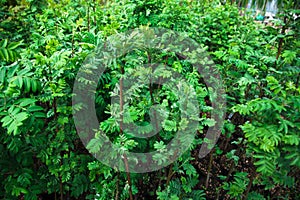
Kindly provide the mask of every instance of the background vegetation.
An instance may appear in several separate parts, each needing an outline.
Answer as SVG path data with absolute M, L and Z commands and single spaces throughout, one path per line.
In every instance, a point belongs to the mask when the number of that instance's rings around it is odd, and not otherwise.
M 158 199 L 162 200 L 207 199 L 300 199 L 300 87 L 299 83 L 300 73 L 299 17 L 295 18 L 300 13 L 298 1 L 280 1 L 278 20 L 274 26 L 265 26 L 256 22 L 236 5 L 245 5 L 238 1 L 149 0 L 123 0 L 119 1 L 81 0 L 0 0 L 0 167 L 0 199 L 102 199 Z M 72 117 L 72 90 L 75 77 L 85 58 L 110 35 L 142 26 L 161 27 L 185 33 L 199 43 L 204 45 L 221 73 L 227 96 L 227 113 L 220 139 L 209 155 L 200 159 L 198 153 L 208 126 L 214 126 L 214 121 L 208 116 L 211 109 L 208 91 L 199 74 L 191 69 L 189 61 L 175 55 L 167 55 L 160 52 L 149 52 L 137 51 L 116 60 L 116 65 L 111 66 L 100 80 L 96 96 L 96 106 L 101 128 L 109 135 L 111 140 L 129 150 L 147 152 L 155 149 L 163 151 L 167 143 L 180 126 L 176 109 L 178 94 L 170 92 L 167 88 L 150 87 L 141 89 L 136 100 L 132 102 L 127 120 L 143 123 L 147 121 L 150 106 L 156 103 L 162 103 L 173 115 L 163 123 L 163 128 L 158 137 L 146 141 L 132 138 L 120 131 L 118 117 L 111 112 L 109 91 L 112 91 L 124 71 L 130 71 L 141 63 L 146 64 L 155 59 L 165 59 L 165 64 L 185 76 L 191 85 L 195 88 L 201 111 L 201 118 L 195 141 L 190 149 L 174 163 L 158 171 L 144 174 L 120 173 L 100 163 L 83 146 L 76 132 Z M 92 142 L 88 147 L 91 152 L 99 151 L 100 146 Z M 164 157 L 156 157 L 158 163 Z

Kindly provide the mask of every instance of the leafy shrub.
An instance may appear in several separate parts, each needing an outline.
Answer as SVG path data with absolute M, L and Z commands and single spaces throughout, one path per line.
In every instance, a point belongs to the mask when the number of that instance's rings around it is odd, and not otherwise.
M 7 199 L 131 199 L 135 198 L 142 199 L 271 199 L 275 198 L 294 199 L 299 198 L 300 137 L 299 34 L 299 19 L 294 19 L 293 15 L 299 15 L 299 6 L 291 1 L 284 1 L 283 7 L 279 12 L 280 25 L 274 27 L 257 24 L 247 15 L 241 16 L 236 6 L 218 1 L 160 0 L 84 1 L 80 0 L 42 1 L 15 1 L 9 8 L 7 1 L 0 1 L 0 134 L 0 198 Z M 97 115 L 101 128 L 115 144 L 134 152 L 165 151 L 165 147 L 177 130 L 183 127 L 185 122 L 180 119 L 179 91 L 173 91 L 171 85 L 160 88 L 153 84 L 148 87 L 142 87 L 145 77 L 135 77 L 138 81 L 131 85 L 135 95 L 125 107 L 129 112 L 124 115 L 124 123 L 136 122 L 143 126 L 139 134 L 147 134 L 156 128 L 149 125 L 152 105 L 159 104 L 170 113 L 170 117 L 161 120 L 162 131 L 155 137 L 148 140 L 135 138 L 121 131 L 119 127 L 120 113 L 114 110 L 117 106 L 111 104 L 111 96 L 121 77 L 130 81 L 132 71 L 138 72 L 147 70 L 140 65 L 163 60 L 164 65 L 182 75 L 196 92 L 197 102 L 201 107 L 198 131 L 192 146 L 177 160 L 169 166 L 154 172 L 143 174 L 125 173 L 117 172 L 93 158 L 83 145 L 76 132 L 72 115 L 72 93 L 75 77 L 84 60 L 111 35 L 141 27 L 161 27 L 184 33 L 206 47 L 222 76 L 227 97 L 227 114 L 219 141 L 207 157 L 199 159 L 198 151 L 209 126 L 214 126 L 214 120 L 209 117 L 212 109 L 209 99 L 209 91 L 198 72 L 194 71 L 189 61 L 177 55 L 149 50 L 136 50 L 114 61 L 100 79 L 95 97 Z M 99 151 L 101 139 L 95 137 L 89 142 L 88 149 L 93 154 Z M 157 154 L 155 160 L 159 165 L 165 160 L 164 154 Z M 170 70 L 160 69 L 158 76 L 168 76 Z M 81 110 L 81 105 L 73 109 Z

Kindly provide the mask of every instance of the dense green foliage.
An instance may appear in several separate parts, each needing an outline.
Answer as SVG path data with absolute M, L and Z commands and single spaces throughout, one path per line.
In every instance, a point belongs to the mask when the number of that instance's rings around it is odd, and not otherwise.
M 234 2 L 217 1 L 167 0 L 128 0 L 104 2 L 99 0 L 41 0 L 0 0 L 0 187 L 0 199 L 119 199 L 158 199 L 162 200 L 205 199 L 300 199 L 300 193 L 300 56 L 299 18 L 293 16 L 300 14 L 299 5 L 290 1 L 283 1 L 283 5 L 278 14 L 279 21 L 273 26 L 266 26 L 257 23 L 245 13 L 241 16 L 241 12 Z M 164 152 L 165 147 L 177 130 L 183 129 L 187 122 L 179 117 L 181 103 L 178 97 L 183 91 L 173 92 L 172 86 L 159 87 L 155 85 L 140 87 L 145 79 L 142 75 L 147 69 L 141 66 L 157 61 L 164 61 L 164 65 L 182 75 L 189 84 L 185 89 L 192 86 L 196 92 L 197 102 L 200 108 L 199 127 L 193 145 L 176 161 L 163 169 L 149 173 L 141 174 L 118 172 L 95 159 L 86 149 L 79 138 L 74 125 L 72 111 L 72 91 L 75 77 L 84 60 L 99 45 L 111 35 L 140 27 L 161 27 L 185 33 L 199 44 L 203 44 L 221 74 L 226 92 L 227 106 L 226 117 L 220 138 L 209 155 L 200 159 L 198 153 L 206 133 L 208 127 L 214 126 L 215 121 L 210 118 L 211 105 L 209 91 L 198 72 L 191 68 L 191 62 L 175 54 L 164 52 L 141 50 L 127 54 L 115 60 L 101 77 L 95 99 L 100 128 L 107 134 L 112 142 L 128 150 L 139 152 L 159 151 Z M 120 130 L 120 123 L 138 122 L 144 128 L 139 130 L 144 134 L 149 133 L 157 127 L 148 126 L 148 119 L 151 114 L 150 106 L 158 103 L 163 110 L 169 113 L 168 118 L 162 118 L 162 131 L 155 137 L 148 139 L 136 139 Z M 115 87 L 121 77 L 125 80 L 136 75 L 139 82 L 134 83 L 132 89 L 135 96 L 125 108 L 130 111 L 121 122 L 120 112 L 111 103 L 111 92 L 116 92 Z M 92 153 L 97 153 L 101 147 L 99 139 L 95 136 L 88 145 L 88 150 Z M 169 71 L 164 68 L 158 70 L 158 76 L 168 76 Z M 165 159 L 164 154 L 158 154 L 155 160 L 159 164 Z M 130 74 L 133 69 L 144 72 L 140 74 Z M 192 105 L 185 110 L 193 109 Z

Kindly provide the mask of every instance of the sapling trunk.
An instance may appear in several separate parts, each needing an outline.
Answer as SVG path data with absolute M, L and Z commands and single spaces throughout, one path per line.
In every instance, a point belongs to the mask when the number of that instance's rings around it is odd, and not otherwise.
M 96 15 L 95 16 L 96 10 L 96 0 L 93 0 L 93 10 L 94 14 L 93 12 L 94 18 L 94 22 L 95 28 L 97 26 Z
M 129 186 L 129 192 L 130 200 L 133 200 L 132 187 L 130 175 L 128 162 L 126 154 L 124 154 L 124 160 L 126 172 L 128 184 Z
M 63 193 L 63 188 L 62 177 L 61 176 L 59 177 L 60 183 L 60 200 L 64 200 Z
M 300 75 L 298 75 L 297 78 L 295 85 L 296 88 L 298 88 L 299 84 Z M 297 92 L 297 91 L 295 89 L 294 94 L 295 96 Z
M 74 55 L 74 37 L 75 33 L 75 29 L 73 26 L 72 33 L 72 42 L 71 40 L 72 45 L 71 49 L 72 51 L 71 56 L 73 59 Z
M 121 173 L 117 172 L 117 178 L 116 187 L 116 191 L 115 200 L 119 200 L 119 174 Z
M 231 160 L 230 163 L 230 165 L 228 173 L 226 178 L 225 181 L 226 182 L 229 180 L 230 176 L 234 170 L 235 165 L 233 160 Z
M 230 176 L 234 171 L 236 165 L 238 165 L 238 163 L 236 164 L 235 165 L 234 160 L 231 160 L 230 163 L 230 165 L 226 180 L 225 181 L 227 182 L 229 180 Z M 236 151 L 236 155 L 240 158 L 241 157 L 241 153 L 243 153 L 243 147 L 241 146 L 238 147 L 240 148 Z M 244 137 L 243 137 L 240 143 L 240 145 L 242 145 L 245 139 Z
M 123 103 L 124 105 L 123 98 L 123 79 L 121 76 L 120 81 L 120 132 L 122 135 L 123 131 L 123 115 L 122 117 L 123 109 Z M 132 186 L 130 176 L 128 161 L 126 154 L 124 154 L 123 157 L 123 159 L 125 167 L 127 178 L 128 183 L 129 187 L 129 192 L 130 200 L 133 200 L 132 190 Z M 122 65 L 121 68 L 121 74 L 124 74 L 124 69 Z
M 169 168 L 169 171 L 167 177 L 166 186 L 167 188 L 169 184 L 172 177 L 174 173 L 173 172 L 173 164 L 171 164 Z
M 88 18 L 88 32 L 90 32 L 90 6 L 88 2 L 88 8 L 87 12 Z
M 277 51 L 275 65 L 277 69 L 277 61 L 279 58 L 282 52 L 283 43 L 283 39 L 285 38 L 281 37 L 279 40 L 278 47 Z M 286 28 L 287 30 L 287 24 L 286 26 L 287 21 L 287 17 L 285 15 L 284 17 L 284 24 L 281 30 L 281 35 L 285 34 Z
M 214 152 L 214 150 L 212 150 L 210 154 L 210 157 L 208 167 L 206 181 L 205 186 L 207 190 L 209 183 L 210 174 L 212 167 Z
M 250 176 L 250 180 L 246 190 L 244 196 L 243 200 L 246 200 L 251 189 L 253 182 L 254 179 L 256 174 L 255 170 L 251 172 Z
M 160 140 L 160 138 L 158 132 L 159 130 L 157 116 L 155 109 L 153 113 L 153 114 L 155 125 L 155 129 L 156 137 L 158 140 L 159 142 Z M 152 105 L 156 104 L 155 103 L 154 97 L 153 94 L 153 87 L 152 80 L 150 77 L 149 90 L 150 96 Z M 147 53 L 148 60 L 148 64 L 151 64 L 151 55 L 148 51 Z M 152 70 L 153 73 L 153 66 L 151 66 Z

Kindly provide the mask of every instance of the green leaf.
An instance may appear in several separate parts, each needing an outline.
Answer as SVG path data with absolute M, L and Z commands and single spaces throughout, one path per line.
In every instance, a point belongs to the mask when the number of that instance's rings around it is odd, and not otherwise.
M 33 115 L 34 117 L 39 118 L 46 118 L 46 114 L 42 112 L 34 112 Z
M 0 83 L 4 83 L 4 82 L 6 78 L 6 67 L 2 66 L 0 69 Z
M 203 120 L 202 119 L 202 124 L 206 126 L 212 127 L 213 126 L 217 123 L 216 122 L 214 119 L 207 118 Z
M 28 114 L 26 112 L 23 112 L 16 114 L 15 117 L 18 122 L 21 122 L 28 118 Z
M 18 99 L 18 103 L 21 103 L 19 105 L 23 107 L 28 106 L 26 105 L 32 104 L 36 102 L 36 99 L 27 98 L 23 98 L 19 100 Z
M 13 118 L 12 118 L 8 115 L 6 116 L 3 118 L 2 118 L 1 122 L 3 123 L 2 126 L 4 127 L 9 125 L 13 120 Z
M 23 40 L 16 42 L 11 42 L 8 46 L 7 48 L 11 50 L 13 50 L 20 46 L 21 44 L 22 46 Z
M 90 140 L 86 148 L 88 149 L 90 153 L 97 153 L 99 152 L 101 147 L 102 147 L 103 142 L 102 140 L 97 138 L 94 138 Z
M 193 176 L 197 175 L 197 172 L 193 165 L 192 165 L 189 163 L 184 163 L 183 168 L 186 172 L 186 174 L 190 176 L 195 175 Z
M 178 124 L 174 121 L 169 120 L 165 120 L 163 124 L 163 128 L 167 131 L 176 131 L 177 129 L 176 124 Z
M 6 39 L 2 40 L 1 39 L 0 45 L 3 49 L 4 48 L 7 46 L 8 40 Z
M 34 106 L 30 106 L 27 110 L 30 112 L 33 112 L 40 111 L 44 110 L 43 107 L 35 105 L 32 105 Z
M 38 85 L 36 81 L 34 80 L 32 80 L 31 83 L 32 92 L 36 92 L 38 87 Z
M 166 146 L 163 141 L 158 142 L 157 140 L 154 144 L 154 148 L 157 150 L 161 150 L 166 148 Z
M 0 58 L 1 56 L 2 60 L 9 61 L 10 59 L 8 52 L 8 50 L 4 48 L 0 48 Z
M 24 80 L 23 78 L 25 85 L 25 91 L 28 92 L 30 91 L 31 86 L 31 82 L 30 78 L 26 77 L 24 77 Z
M 297 52 L 295 51 L 286 50 L 282 53 L 282 57 L 283 57 L 285 62 L 291 64 L 289 63 L 293 63 L 291 62 L 296 58 Z
M 14 121 L 8 126 L 7 130 L 8 134 L 11 134 L 13 131 L 15 136 L 16 134 L 15 133 L 18 125 L 17 125 L 15 121 Z

